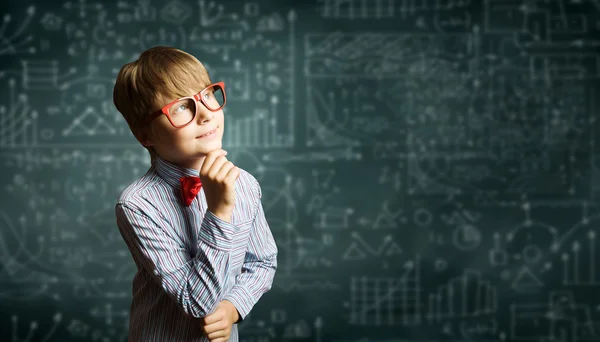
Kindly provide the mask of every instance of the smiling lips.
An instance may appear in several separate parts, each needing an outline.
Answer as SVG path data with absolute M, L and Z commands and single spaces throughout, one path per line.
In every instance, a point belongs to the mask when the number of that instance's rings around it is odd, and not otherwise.
M 207 133 L 197 137 L 198 138 L 203 138 L 211 136 L 215 134 L 218 128 L 218 125 L 215 129 Z

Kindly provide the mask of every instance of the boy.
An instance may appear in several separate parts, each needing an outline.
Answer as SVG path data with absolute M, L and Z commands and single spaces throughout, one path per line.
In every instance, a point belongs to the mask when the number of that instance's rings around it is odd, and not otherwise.
M 261 199 L 261 187 L 253 176 L 232 164 L 221 147 L 224 128 L 223 107 L 226 101 L 224 82 L 213 83 L 201 62 L 186 52 L 170 47 L 154 47 L 143 52 L 136 61 L 124 65 L 118 74 L 113 93 L 114 105 L 126 120 L 135 137 L 151 154 L 151 166 L 143 176 L 125 189 L 119 198 L 115 208 L 118 226 L 137 267 L 133 282 L 129 329 L 129 341 L 238 341 L 237 323 L 243 320 L 262 295 L 271 288 L 277 265 L 277 248 L 264 215 Z

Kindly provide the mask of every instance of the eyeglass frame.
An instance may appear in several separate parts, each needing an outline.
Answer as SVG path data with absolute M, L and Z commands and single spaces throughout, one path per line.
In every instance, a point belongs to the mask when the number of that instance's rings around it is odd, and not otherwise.
M 193 122 L 197 115 L 200 107 L 196 104 L 196 110 L 193 117 L 189 122 L 183 125 L 175 125 L 172 120 L 168 110 L 172 105 L 180 101 L 187 99 L 193 99 L 197 103 L 199 100 L 209 111 L 214 112 L 221 110 L 225 106 L 226 102 L 226 94 L 224 82 L 220 80 L 220 82 L 213 83 L 207 86 L 197 94 L 190 96 L 186 96 L 172 101 L 155 112 L 151 114 L 144 120 L 147 125 L 162 114 L 166 115 L 169 121 L 173 127 L 178 128 L 182 128 L 188 125 Z M 215 86 L 219 86 L 223 93 L 223 104 L 219 108 L 215 109 L 211 109 L 206 103 L 203 98 L 204 93 L 210 88 Z

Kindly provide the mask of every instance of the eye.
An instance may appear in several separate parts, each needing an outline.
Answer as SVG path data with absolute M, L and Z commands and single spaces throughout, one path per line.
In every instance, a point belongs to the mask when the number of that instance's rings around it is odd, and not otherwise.
M 176 108 L 176 112 L 180 112 L 186 110 L 187 108 L 185 104 L 181 104 Z
M 206 92 L 204 95 L 204 99 L 206 100 L 210 99 L 211 95 L 211 94 L 210 92 Z

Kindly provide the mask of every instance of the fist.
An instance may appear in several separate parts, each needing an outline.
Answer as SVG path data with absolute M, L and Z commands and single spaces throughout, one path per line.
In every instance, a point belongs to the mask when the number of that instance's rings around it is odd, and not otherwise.
M 235 201 L 235 184 L 241 170 L 224 156 L 228 153 L 222 149 L 215 149 L 208 153 L 200 169 L 199 176 L 201 180 L 207 203 L 207 207 L 213 214 L 226 221 L 230 221 Z
M 217 305 L 217 307 L 213 313 L 203 318 L 202 321 L 203 330 L 210 342 L 227 342 L 230 337 L 232 326 L 238 319 L 239 317 L 236 309 L 231 302 L 224 300 Z

